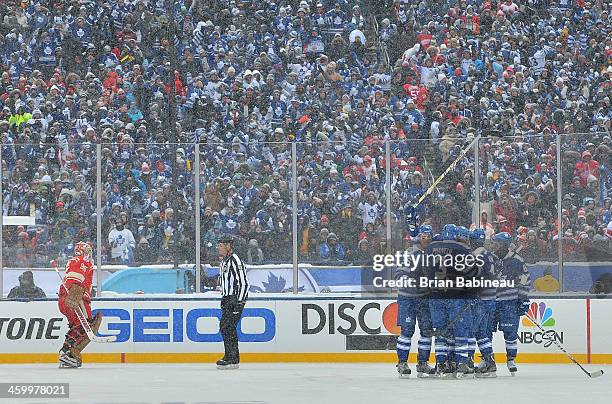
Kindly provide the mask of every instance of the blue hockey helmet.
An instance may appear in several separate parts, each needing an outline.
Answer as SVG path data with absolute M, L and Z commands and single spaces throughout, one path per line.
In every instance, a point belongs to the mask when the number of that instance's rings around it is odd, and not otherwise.
M 483 229 L 481 228 L 477 228 L 469 232 L 469 236 L 470 240 L 480 241 L 484 241 L 485 237 L 485 233 Z
M 442 236 L 438 233 L 437 233 L 433 235 L 432 240 L 433 241 L 441 241 L 443 240 Z
M 457 227 L 453 224 L 447 224 L 443 227 L 441 235 L 443 240 L 454 240 L 457 232 Z
M 491 240 L 503 244 L 507 245 L 511 244 L 512 240 L 512 236 L 509 233 L 505 232 L 501 232 L 496 234 L 491 237 Z
M 433 236 L 433 230 L 432 226 L 428 225 L 424 224 L 426 225 L 421 225 L 419 228 L 419 234 L 428 234 Z
M 458 226 L 456 229 L 456 233 L 455 237 L 458 238 L 465 240 L 467 240 L 469 237 L 469 232 L 466 226 Z

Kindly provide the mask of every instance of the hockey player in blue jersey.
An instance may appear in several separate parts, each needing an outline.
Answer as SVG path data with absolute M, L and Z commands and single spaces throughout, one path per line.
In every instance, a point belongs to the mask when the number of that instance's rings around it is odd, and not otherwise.
M 398 292 L 398 319 L 397 324 L 401 329 L 401 333 L 398 337 L 397 346 L 398 363 L 397 368 L 400 378 L 409 378 L 411 370 L 407 362 L 411 346 L 411 342 L 415 329 L 415 324 L 418 323 L 421 334 L 418 343 L 417 377 L 435 377 L 435 369 L 428 364 L 431 348 L 431 340 L 432 328 L 427 297 L 427 289 L 418 287 L 419 277 L 424 275 L 423 266 L 417 266 L 413 272 L 410 268 L 400 268 L 397 277 L 404 277 L 415 280 L 417 286 L 400 288 Z M 424 249 L 430 244 L 433 231 L 430 225 L 423 225 L 418 228 L 418 243 L 412 253 L 413 257 L 422 254 Z
M 520 250 L 511 251 L 512 236 L 505 232 L 495 234 L 492 238 L 494 251 L 500 260 L 498 275 L 498 280 L 514 281 L 514 287 L 497 288 L 496 305 L 496 319 L 498 329 L 503 332 L 505 341 L 508 368 L 513 376 L 517 370 L 515 359 L 517 355 L 518 343 L 518 330 L 520 317 L 527 312 L 529 305 L 528 295 L 530 280 L 526 265 L 524 261 L 519 254 Z
M 469 366 L 469 352 L 468 339 L 471 329 L 471 305 L 474 298 L 474 290 L 455 286 L 449 287 L 441 287 L 432 288 L 429 302 L 432 322 L 435 332 L 436 371 L 441 378 L 464 378 L 473 377 L 474 370 Z M 455 284 L 459 278 L 475 278 L 478 274 L 476 265 L 457 265 L 460 260 L 465 263 L 465 258 L 472 254 L 468 244 L 469 235 L 466 228 L 449 224 L 444 226 L 442 233 L 443 241 L 433 241 L 424 252 L 429 255 L 443 258 L 428 267 L 430 280 L 440 281 L 444 280 L 451 281 Z M 449 340 L 455 344 L 454 355 L 449 354 Z M 447 259 L 450 256 L 454 265 L 449 265 Z
M 468 337 L 468 367 L 473 370 L 474 368 L 473 356 L 476 346 L 476 339 L 473 331 L 473 327 L 470 327 Z M 469 247 L 473 250 L 470 245 L 470 233 L 466 226 L 457 226 L 456 229 L 455 240 Z M 455 342 L 453 338 L 449 342 L 449 356 L 451 359 L 454 358 L 454 348 Z M 469 311 L 472 319 L 473 313 L 473 308 L 477 299 L 468 300 L 471 307 Z M 473 324 L 473 321 L 470 323 Z
M 496 377 L 496 365 L 493 354 L 492 345 L 493 321 L 496 305 L 496 293 L 497 289 L 493 287 L 484 287 L 478 290 L 478 295 L 472 310 L 473 320 L 473 327 L 472 331 L 476 340 L 481 356 L 481 362 L 475 369 L 475 377 L 480 378 L 489 378 Z M 495 254 L 484 249 L 485 235 L 484 230 L 479 228 L 470 232 L 470 244 L 472 248 L 472 253 L 476 256 L 481 255 L 483 264 L 480 271 L 482 277 L 487 280 L 493 280 L 497 279 L 496 269 L 498 265 L 499 260 Z M 472 357 L 475 351 L 471 351 Z

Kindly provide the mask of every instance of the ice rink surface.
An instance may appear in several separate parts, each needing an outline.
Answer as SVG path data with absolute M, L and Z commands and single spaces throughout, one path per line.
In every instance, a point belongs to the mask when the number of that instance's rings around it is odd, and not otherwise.
M 0 382 L 42 382 L 70 382 L 70 398 L 66 400 L 54 399 L 0 399 L 0 403 L 121 403 L 126 404 L 149 403 L 254 404 L 283 404 L 302 403 L 315 404 L 444 403 L 495 404 L 510 403 L 515 404 L 612 403 L 612 366 L 587 365 L 588 370 L 604 369 L 605 374 L 601 378 L 590 379 L 575 365 L 537 365 L 519 364 L 519 374 L 515 377 L 510 376 L 504 364 L 500 364 L 497 379 L 446 380 L 398 379 L 394 364 L 302 364 L 244 363 L 239 370 L 217 370 L 213 364 L 86 364 L 80 369 L 59 369 L 54 365 L 0 365 Z

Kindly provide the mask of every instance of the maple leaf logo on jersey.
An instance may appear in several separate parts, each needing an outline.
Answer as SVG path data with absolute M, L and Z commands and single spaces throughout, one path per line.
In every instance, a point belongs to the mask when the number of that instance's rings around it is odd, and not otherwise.
M 532 302 L 527 313 L 529 317 L 525 316 L 522 320 L 523 326 L 529 327 L 533 327 L 537 326 L 528 318 L 530 317 L 537 322 L 540 326 L 545 327 L 551 327 L 555 326 L 556 322 L 553 316 L 553 312 L 552 308 L 548 307 L 545 302 Z

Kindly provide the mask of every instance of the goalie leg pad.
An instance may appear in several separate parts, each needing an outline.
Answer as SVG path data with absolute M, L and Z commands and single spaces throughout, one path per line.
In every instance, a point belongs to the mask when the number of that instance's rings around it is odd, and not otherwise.
M 102 316 L 101 312 L 97 312 L 94 318 L 88 321 L 91 327 L 94 334 L 97 333 L 102 321 Z M 87 345 L 91 342 L 89 338 L 85 335 L 83 340 L 73 348 L 79 356 L 80 358 L 80 354 Z
M 100 326 L 102 321 L 102 313 L 98 311 L 94 317 L 91 322 L 91 328 L 95 335 L 99 329 Z
M 74 348 L 78 346 L 85 340 L 89 340 L 82 326 L 80 324 L 75 326 L 71 326 L 65 337 L 64 347 L 68 349 Z
M 80 325 L 72 325 L 66 334 L 64 343 L 61 351 L 60 352 L 60 364 L 64 367 L 80 367 L 82 363 L 80 352 L 81 351 L 76 348 L 88 339 L 82 326 Z

